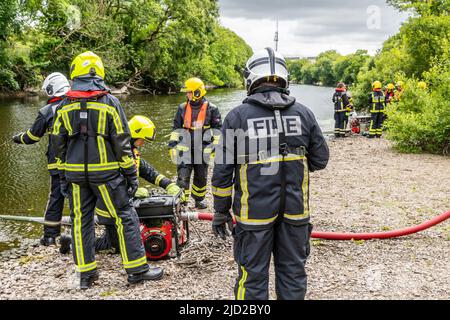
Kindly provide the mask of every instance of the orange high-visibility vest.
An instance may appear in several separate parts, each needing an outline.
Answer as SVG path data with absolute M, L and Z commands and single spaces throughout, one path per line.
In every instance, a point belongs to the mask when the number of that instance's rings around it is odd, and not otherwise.
M 208 105 L 208 102 L 204 102 L 198 115 L 195 126 L 196 127 L 192 128 L 192 108 L 190 104 L 190 102 L 189 101 L 186 105 L 186 110 L 184 118 L 184 128 L 189 129 L 198 129 L 202 128 L 205 122 L 206 117 L 206 113 Z

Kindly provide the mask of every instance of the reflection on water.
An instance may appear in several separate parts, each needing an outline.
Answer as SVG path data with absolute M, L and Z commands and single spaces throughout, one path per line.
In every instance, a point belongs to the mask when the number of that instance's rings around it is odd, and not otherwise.
M 45 155 L 47 140 L 47 136 L 40 142 L 32 146 L 15 145 L 11 139 L 13 134 L 27 130 L 33 122 L 39 109 L 45 104 L 44 100 L 37 98 L 27 98 L 11 100 L 7 99 L 0 100 L 0 203 L 2 207 L 0 214 L 7 215 L 20 215 L 41 216 L 46 205 L 49 186 L 49 177 L 46 167 L 46 159 Z M 171 131 L 172 123 L 178 105 L 184 100 L 184 96 L 180 94 L 168 96 L 126 96 L 120 98 L 128 118 L 137 114 L 145 115 L 151 118 L 157 127 L 157 134 L 156 141 L 148 145 L 142 150 L 143 157 L 162 173 L 170 177 L 176 174 L 175 166 L 170 162 L 166 144 Z M 310 86 L 291 86 L 291 94 L 300 102 L 312 109 L 323 131 L 330 131 L 333 127 L 333 108 L 331 102 L 333 88 L 326 88 Z M 25 223 L 15 223 L 0 221 L 0 250 L 16 245 L 18 240 L 22 237 L 40 237 L 41 227 Z M 244 90 L 221 89 L 212 91 L 208 95 L 209 100 L 218 106 L 223 117 L 234 107 L 240 104 L 246 95 Z M 68 214 L 67 205 L 64 213 Z

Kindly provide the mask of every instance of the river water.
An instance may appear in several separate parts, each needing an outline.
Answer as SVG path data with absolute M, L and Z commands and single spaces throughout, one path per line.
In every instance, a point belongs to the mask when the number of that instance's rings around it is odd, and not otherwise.
M 46 168 L 46 160 L 45 153 L 47 141 L 47 136 L 38 143 L 31 146 L 15 145 L 10 138 L 15 134 L 27 130 L 33 122 L 39 109 L 45 104 L 45 100 L 36 97 L 20 99 L 0 99 L 0 193 L 1 215 L 42 216 L 47 200 L 49 188 L 49 175 Z M 159 96 L 137 95 L 119 97 L 128 117 L 139 114 L 147 116 L 152 119 L 157 128 L 157 137 L 155 142 L 146 145 L 142 151 L 143 157 L 162 173 L 170 177 L 176 176 L 176 167 L 170 162 L 167 149 L 167 142 L 172 126 L 172 121 L 178 105 L 184 100 L 184 95 Z M 313 111 L 323 131 L 332 131 L 334 125 L 332 100 L 333 88 L 298 85 L 292 85 L 290 94 Z M 30 223 L 8 222 L 0 220 L 0 251 L 18 246 L 22 238 L 40 238 L 43 226 L 35 225 Z M 218 106 L 223 117 L 234 107 L 240 104 L 246 95 L 244 90 L 227 89 L 211 90 L 207 96 L 210 101 Z M 66 203 L 65 214 L 69 213 Z

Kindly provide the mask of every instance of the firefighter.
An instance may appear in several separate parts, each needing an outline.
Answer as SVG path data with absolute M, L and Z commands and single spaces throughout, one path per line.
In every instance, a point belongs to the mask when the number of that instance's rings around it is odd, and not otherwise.
M 385 94 L 385 102 L 386 109 L 383 113 L 383 122 L 387 120 L 387 115 L 386 113 L 389 106 L 394 100 L 395 102 L 395 86 L 393 83 L 389 83 L 386 87 Z
M 128 123 L 131 134 L 131 144 L 135 162 L 137 167 L 138 176 L 153 184 L 166 190 L 169 195 L 176 196 L 181 192 L 182 201 L 184 196 L 180 187 L 179 187 L 169 179 L 160 173 L 141 157 L 140 148 L 144 146 L 145 142 L 150 142 L 154 140 L 156 135 L 156 128 L 153 122 L 145 116 L 137 115 L 132 118 Z M 100 238 L 96 238 L 95 247 L 96 251 L 108 250 L 112 248 L 118 253 L 120 249 L 117 233 L 112 215 L 108 212 L 108 208 L 104 207 L 102 202 L 97 204 L 96 210 L 100 223 L 105 226 L 105 231 Z M 70 238 L 66 236 L 60 241 L 65 244 L 61 248 L 61 253 L 67 253 L 70 249 Z M 149 196 L 147 188 L 139 188 L 135 196 L 137 198 L 145 198 Z
M 232 229 L 232 217 L 230 212 L 231 206 L 237 223 L 233 232 L 234 238 L 234 257 L 239 269 L 235 287 L 235 299 L 255 300 L 268 299 L 269 267 L 272 252 L 274 257 L 277 299 L 304 299 L 307 282 L 305 266 L 310 250 L 309 240 L 311 232 L 309 200 L 309 172 L 325 168 L 329 158 L 329 149 L 319 126 L 312 111 L 289 96 L 288 85 L 288 72 L 284 58 L 270 47 L 257 53 L 248 60 L 244 73 L 248 96 L 241 105 L 231 110 L 224 120 L 221 141 L 217 150 L 212 185 L 215 212 L 212 224 L 213 233 L 223 239 L 229 234 L 227 228 Z
M 177 172 L 178 176 L 177 183 L 183 189 L 187 197 L 191 194 L 195 202 L 195 207 L 199 209 L 204 209 L 208 207 L 204 201 L 207 190 L 207 186 L 208 164 L 220 137 L 220 131 L 222 124 L 221 115 L 217 107 L 208 101 L 205 97 L 206 91 L 204 83 L 199 78 L 191 78 L 186 81 L 182 92 L 186 92 L 187 101 L 179 105 L 176 115 L 173 122 L 173 132 L 171 135 L 169 143 L 169 150 L 172 160 L 177 163 Z M 192 172 L 193 176 L 192 190 L 190 190 L 190 183 Z
M 371 115 L 371 119 L 369 133 L 369 138 L 373 138 L 376 137 L 380 138 L 382 134 L 382 129 L 384 117 L 386 106 L 386 100 L 384 95 L 381 89 L 382 85 L 380 81 L 375 81 L 372 85 L 373 90 L 370 94 L 368 104 L 369 102 L 369 108 Z
M 397 104 L 401 99 L 401 97 L 403 93 L 403 89 L 404 83 L 403 81 L 397 81 L 396 86 L 395 92 L 394 95 L 394 100 Z
M 72 89 L 58 107 L 53 130 L 54 147 L 57 159 L 62 191 L 69 196 L 72 225 L 72 240 L 73 256 L 77 271 L 80 275 L 80 289 L 88 289 L 98 277 L 94 246 L 95 239 L 94 224 L 94 211 L 97 203 L 102 203 L 114 218 L 117 229 L 123 264 L 128 276 L 129 283 L 160 279 L 163 274 L 162 268 L 149 268 L 140 235 L 139 220 L 130 200 L 138 188 L 138 179 L 130 143 L 130 133 L 124 112 L 117 98 L 111 95 L 104 81 L 105 72 L 101 58 L 89 51 L 78 55 L 71 64 L 70 76 L 73 81 Z
M 418 89 L 425 91 L 426 91 L 428 87 L 426 82 L 422 81 L 419 81 L 417 84 Z
M 334 105 L 335 132 L 335 137 L 345 137 L 347 132 L 347 128 L 349 113 L 352 108 L 350 96 L 347 93 L 345 83 L 339 82 L 335 91 L 332 98 Z
M 48 96 L 47 104 L 39 110 L 37 117 L 31 128 L 26 132 L 17 134 L 13 138 L 14 142 L 20 144 L 33 144 L 39 141 L 47 132 L 51 133 L 55 109 L 63 99 L 65 95 L 70 88 L 70 85 L 67 79 L 63 74 L 55 72 L 49 75 L 45 80 L 43 84 L 42 89 Z M 47 167 L 50 174 L 50 190 L 44 216 L 45 218 L 44 232 L 43 236 L 40 240 L 41 245 L 47 246 L 56 244 L 56 239 L 60 234 L 60 225 L 64 204 L 64 196 L 61 194 L 59 176 L 52 146 L 52 139 L 50 135 L 46 154 L 48 163 Z
M 391 103 L 394 99 L 395 95 L 395 87 L 393 83 L 389 83 L 386 87 L 385 96 L 386 104 L 387 104 Z

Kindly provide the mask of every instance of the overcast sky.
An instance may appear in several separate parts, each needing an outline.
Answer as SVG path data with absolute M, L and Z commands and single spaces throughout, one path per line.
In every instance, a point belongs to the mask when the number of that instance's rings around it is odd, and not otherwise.
M 401 25 L 408 17 L 405 13 L 401 13 L 386 4 L 385 0 L 282 0 L 278 1 L 264 0 L 219 0 L 222 25 L 234 31 L 240 36 L 255 50 L 263 49 L 268 46 L 274 47 L 274 37 L 276 26 L 276 19 L 279 18 L 279 51 L 287 56 L 314 56 L 326 50 L 334 49 L 343 54 L 351 53 L 359 49 L 366 49 L 373 55 L 388 37 L 397 33 Z

